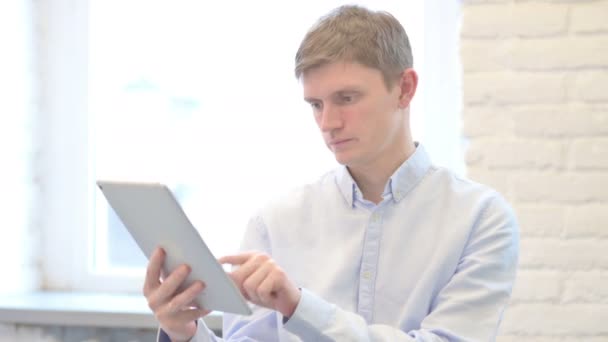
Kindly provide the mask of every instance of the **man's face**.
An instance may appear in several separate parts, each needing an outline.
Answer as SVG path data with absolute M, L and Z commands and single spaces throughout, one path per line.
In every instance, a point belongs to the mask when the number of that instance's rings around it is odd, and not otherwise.
M 381 71 L 356 63 L 341 62 L 328 64 L 306 71 L 302 77 L 304 98 L 311 105 L 317 125 L 320 129 L 327 146 L 334 154 L 337 162 L 350 167 L 368 167 L 391 159 L 405 145 L 407 113 L 404 109 L 400 81 L 387 90 Z

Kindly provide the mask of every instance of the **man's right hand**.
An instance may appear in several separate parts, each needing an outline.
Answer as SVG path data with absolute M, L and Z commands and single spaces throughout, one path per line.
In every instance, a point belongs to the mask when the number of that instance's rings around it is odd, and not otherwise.
M 206 315 L 211 311 L 194 307 L 192 304 L 195 298 L 205 287 L 204 283 L 197 281 L 184 290 L 178 293 L 178 289 L 190 272 L 190 267 L 186 265 L 182 265 L 177 268 L 163 280 L 161 282 L 161 271 L 165 258 L 165 251 L 158 247 L 153 253 L 148 264 L 143 292 L 150 308 L 153 312 L 160 325 L 161 329 L 166 332 L 172 341 L 188 341 L 193 337 L 197 330 L 196 320 Z

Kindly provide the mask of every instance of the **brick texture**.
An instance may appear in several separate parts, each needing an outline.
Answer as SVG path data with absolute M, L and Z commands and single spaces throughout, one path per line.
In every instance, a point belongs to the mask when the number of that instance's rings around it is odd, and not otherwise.
M 602 1 L 598 2 L 590 3 L 577 6 L 573 6 L 571 14 L 571 31 L 577 33 L 608 33 L 608 9 L 608 1 Z
M 601 335 L 608 335 L 608 325 L 605 323 L 608 319 L 608 305 L 600 304 L 569 304 L 569 305 L 545 303 L 527 303 L 525 304 L 513 304 L 505 315 L 505 319 L 501 330 L 504 334 L 541 335 L 557 338 L 561 336 L 569 336 L 574 337 L 578 336 L 578 341 L 585 341 L 594 334 Z
M 542 238 L 523 238 L 521 242 L 520 265 L 523 269 L 547 269 L 568 270 L 570 271 L 577 270 L 608 269 L 608 252 L 608 240 L 580 239 L 575 239 L 571 240 Z
M 585 172 L 539 172 L 531 171 L 529 172 L 521 172 L 513 177 L 512 187 L 513 186 L 514 199 L 519 201 L 534 202 L 544 201 L 545 202 L 582 203 L 587 202 L 608 201 L 608 173 L 595 171 Z
M 570 88 L 567 90 L 572 101 L 578 101 L 594 103 L 608 103 L 608 94 L 605 90 L 608 86 L 608 72 L 605 68 L 597 70 L 580 72 L 575 75 L 574 81 L 570 84 Z
M 570 145 L 569 154 L 569 162 L 572 169 L 579 170 L 608 170 L 608 138 L 595 138 L 591 139 L 582 139 L 574 142 Z
M 589 104 L 568 104 L 566 105 L 554 105 L 524 106 L 506 113 L 511 114 L 509 118 L 502 118 L 503 121 L 510 120 L 514 136 L 522 138 L 541 138 L 545 139 L 558 138 L 577 138 L 600 137 L 608 135 L 608 106 Z M 477 127 L 476 121 L 469 123 L 480 132 L 482 127 Z
M 559 302 L 561 291 L 561 274 L 557 271 L 541 271 L 521 270 L 518 275 L 518 279 L 513 290 L 513 302 Z
M 563 301 L 567 303 L 597 303 L 608 304 L 608 271 L 602 271 L 578 272 L 568 276 L 565 282 L 563 297 Z
M 461 34 L 461 57 L 463 65 L 463 133 L 469 142 L 466 158 L 468 175 L 473 179 L 491 185 L 503 193 L 513 205 L 521 227 L 520 264 L 511 304 L 506 311 L 497 342 L 539 342 L 608 341 L 608 208 L 608 82 L 608 0 L 480 1 L 463 1 L 463 20 Z
M 570 208 L 566 213 L 564 226 L 565 224 L 565 237 L 570 238 L 608 238 L 608 204 L 593 204 L 591 205 L 583 205 Z
M 522 37 L 535 37 L 550 36 L 567 33 L 567 19 L 568 7 L 564 5 L 544 3 L 524 3 L 519 5 L 507 4 L 486 4 L 482 6 L 464 6 L 463 15 L 462 36 L 468 38 L 487 38 Z M 538 13 L 543 13 L 543 19 L 539 20 Z
M 559 237 L 563 234 L 564 228 L 565 206 L 553 205 L 523 204 L 521 203 L 514 208 L 521 228 L 521 237 Z M 577 225 L 576 221 L 574 221 L 573 225 Z
M 465 73 L 463 77 L 464 89 L 464 101 L 466 105 L 476 105 L 480 104 L 497 105 L 548 104 L 561 104 L 566 102 L 567 94 L 567 84 L 568 80 L 565 74 L 557 72 L 547 73 L 525 72 L 485 72 L 483 73 Z M 465 54 L 462 59 L 467 59 Z

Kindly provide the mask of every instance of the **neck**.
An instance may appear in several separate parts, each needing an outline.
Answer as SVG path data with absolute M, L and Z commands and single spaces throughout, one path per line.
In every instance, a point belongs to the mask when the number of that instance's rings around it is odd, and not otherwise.
M 410 138 L 396 153 L 388 153 L 385 158 L 380 158 L 372 163 L 366 165 L 356 166 L 348 166 L 349 171 L 362 193 L 364 198 L 377 204 L 382 200 L 382 193 L 390 177 L 399 167 L 406 160 L 415 152 L 415 144 Z

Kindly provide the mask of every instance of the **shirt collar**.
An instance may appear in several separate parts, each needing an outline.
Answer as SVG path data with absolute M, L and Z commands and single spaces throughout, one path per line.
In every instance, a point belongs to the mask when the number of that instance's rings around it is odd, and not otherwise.
M 389 179 L 384 191 L 384 194 L 390 193 L 395 202 L 399 202 L 419 183 L 427 172 L 431 167 L 431 161 L 424 147 L 416 142 L 416 148 L 413 154 L 402 164 L 398 168 Z M 336 176 L 336 183 L 345 200 L 347 201 L 348 205 L 353 207 L 357 193 L 361 197 L 361 192 L 349 172 L 346 166 L 341 166 L 338 170 Z

